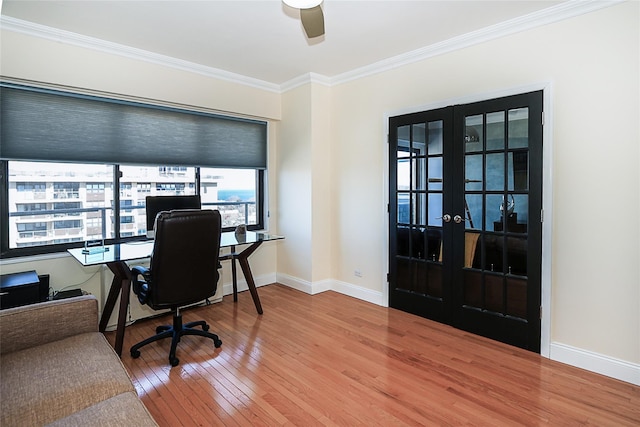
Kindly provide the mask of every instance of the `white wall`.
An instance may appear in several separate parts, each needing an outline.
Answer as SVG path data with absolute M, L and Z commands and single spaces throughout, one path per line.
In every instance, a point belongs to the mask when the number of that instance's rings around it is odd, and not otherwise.
M 312 278 L 312 191 L 311 90 L 310 86 L 302 86 L 283 95 L 282 111 L 283 117 L 279 127 L 277 150 L 277 185 L 279 214 L 277 218 L 279 232 L 286 236 L 287 242 L 279 248 L 278 259 L 278 271 L 284 273 L 287 277 L 279 277 L 279 281 L 284 281 L 293 286 L 292 280 L 296 282 L 295 287 L 305 291 Z
M 552 357 L 556 348 L 559 358 L 572 359 L 560 350 L 575 349 L 581 354 L 604 355 L 612 362 L 623 361 L 623 368 L 640 383 L 640 257 L 639 92 L 639 2 L 628 2 L 568 20 L 508 36 L 332 87 L 332 133 L 336 220 L 334 239 L 336 281 L 350 283 L 374 292 L 387 293 L 383 284 L 387 265 L 381 261 L 387 245 L 386 200 L 381 179 L 386 173 L 384 116 L 395 111 L 421 110 L 423 106 L 543 83 L 550 87 L 550 118 L 553 165 L 550 171 L 553 199 L 551 281 L 552 306 L 550 310 Z M 354 268 L 363 270 L 363 279 L 353 277 Z

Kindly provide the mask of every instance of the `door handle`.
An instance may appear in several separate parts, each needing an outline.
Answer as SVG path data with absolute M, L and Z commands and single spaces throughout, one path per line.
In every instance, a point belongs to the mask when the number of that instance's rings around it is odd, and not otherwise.
M 465 220 L 459 215 L 455 215 L 453 219 L 456 224 L 459 224 Z
M 449 214 L 445 214 L 441 217 L 435 218 L 437 219 L 441 219 L 445 222 L 447 223 L 451 221 L 451 216 Z

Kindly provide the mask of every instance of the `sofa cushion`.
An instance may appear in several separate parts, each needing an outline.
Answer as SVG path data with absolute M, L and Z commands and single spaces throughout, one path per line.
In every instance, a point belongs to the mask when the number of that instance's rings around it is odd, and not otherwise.
M 1 390 L 1 416 L 0 423 L 3 427 L 43 425 L 89 407 L 98 402 L 128 391 L 136 391 L 121 361 L 102 334 L 93 332 L 81 334 L 27 349 L 2 355 L 0 366 Z
M 49 424 L 48 427 L 72 427 L 70 426 L 84 427 L 91 425 L 106 427 L 119 427 L 126 426 L 147 427 L 158 426 L 134 392 L 128 392 L 113 397 L 89 407 L 83 410 Z

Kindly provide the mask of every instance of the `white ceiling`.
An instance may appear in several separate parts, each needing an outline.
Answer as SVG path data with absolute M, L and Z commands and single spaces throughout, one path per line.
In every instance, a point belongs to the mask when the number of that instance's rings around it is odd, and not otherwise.
M 206 67 L 240 75 L 277 85 L 281 85 L 300 76 L 314 73 L 330 79 L 408 53 L 481 32 L 487 28 L 498 28 L 506 22 L 511 26 L 527 21 L 526 17 L 555 10 L 566 4 L 565 0 L 505 1 L 359 1 L 323 0 L 326 36 L 310 40 L 306 38 L 299 19 L 299 11 L 286 6 L 279 0 L 247 1 L 109 1 L 3 0 L 2 5 L 3 24 L 25 21 L 146 51 Z

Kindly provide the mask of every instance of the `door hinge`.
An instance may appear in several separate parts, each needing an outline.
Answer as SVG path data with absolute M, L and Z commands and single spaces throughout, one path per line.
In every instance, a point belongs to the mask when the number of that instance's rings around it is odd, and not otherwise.
M 544 126 L 545 124 L 545 113 L 544 111 L 540 114 L 542 115 L 541 120 L 541 125 Z
M 388 272 L 386 275 L 387 282 L 389 282 L 390 278 L 390 276 Z
M 542 306 L 540 306 L 539 311 L 539 319 L 542 320 Z
M 541 209 L 540 214 L 540 222 L 543 223 L 544 221 L 544 211 L 545 210 Z
M 390 210 L 390 204 L 387 204 L 387 211 L 389 214 Z

